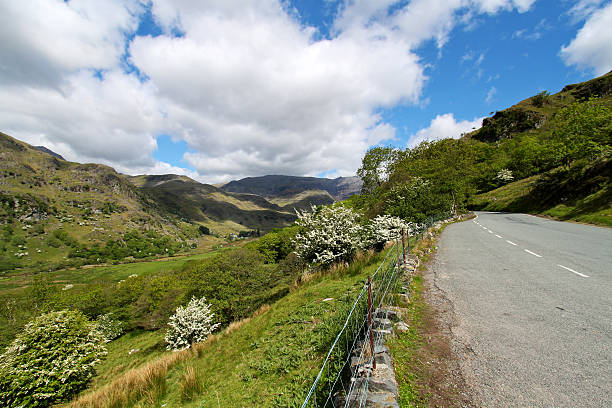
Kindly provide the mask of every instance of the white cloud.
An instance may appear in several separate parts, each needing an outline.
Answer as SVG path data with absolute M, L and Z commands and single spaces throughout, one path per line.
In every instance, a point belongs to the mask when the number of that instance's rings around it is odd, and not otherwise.
M 605 73 L 612 69 L 612 31 L 612 2 L 608 5 L 591 13 L 584 25 L 578 32 L 575 38 L 571 41 L 569 45 L 561 47 L 561 55 L 567 65 L 576 65 L 581 68 L 586 69 L 593 69 L 596 74 L 600 75 Z
M 427 79 L 416 49 L 431 38 L 442 48 L 456 24 L 468 24 L 464 17 L 513 9 L 523 12 L 530 8 L 533 0 L 414 0 L 407 4 L 398 0 L 359 0 L 343 3 L 328 39 L 316 39 L 316 28 L 304 26 L 282 0 L 152 0 L 152 15 L 164 30 L 164 35 L 127 37 L 136 31 L 143 6 L 136 0 L 70 0 L 34 0 L 26 2 L 0 2 L 0 122 L 2 130 L 29 142 L 45 145 L 72 160 L 102 162 L 128 173 L 170 171 L 213 182 L 251 175 L 275 173 L 314 175 L 332 171 L 340 175 L 354 174 L 367 147 L 395 137 L 395 130 L 375 112 L 402 104 L 423 105 L 422 90 Z M 161 133 L 186 141 L 191 151 L 184 158 L 198 171 L 196 175 L 153 159 L 157 138 Z M 144 81 L 124 70 L 126 51 L 130 62 L 145 77 Z M 483 60 L 474 55 L 477 65 Z
M 489 104 L 492 102 L 494 98 L 497 93 L 497 88 L 493 86 L 492 86 L 487 93 L 485 100 L 486 103 Z
M 433 141 L 448 138 L 459 138 L 465 133 L 470 132 L 481 127 L 483 118 L 476 118 L 471 121 L 465 120 L 457 122 L 452 113 L 447 113 L 445 114 L 436 116 L 430 123 L 429 127 L 420 130 L 415 134 L 411 135 L 408 143 L 408 147 L 412 148 L 424 141 Z
M 83 68 L 110 69 L 119 64 L 125 42 L 124 33 L 135 30 L 138 23 L 137 13 L 140 7 L 136 1 L 105 0 L 102 8 L 97 0 L 73 0 L 69 2 L 41 0 L 30 0 L 26 1 L 0 1 L 0 38 L 2 38 L 0 72 L 0 85 L 11 84 L 37 84 L 47 86 L 54 86 L 63 79 L 64 75 Z
M 604 0 L 579 0 L 567 13 L 574 18 L 574 23 L 585 19 L 589 17 L 593 12 L 597 10 Z

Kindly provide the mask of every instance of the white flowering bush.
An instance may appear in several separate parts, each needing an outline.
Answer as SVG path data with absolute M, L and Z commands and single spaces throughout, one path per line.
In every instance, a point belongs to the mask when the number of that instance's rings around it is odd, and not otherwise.
M 206 304 L 205 297 L 199 298 L 193 297 L 186 307 L 181 306 L 177 307 L 175 314 L 171 316 L 168 324 L 170 327 L 167 332 L 165 338 L 168 350 L 179 351 L 189 348 L 193 344 L 203 341 L 216 329 L 219 327 L 219 323 L 213 324 L 214 313 L 210 309 L 211 304 Z
M 513 173 L 511 170 L 507 169 L 504 168 L 499 171 L 496 176 L 495 179 L 499 182 L 504 184 L 510 182 L 514 179 Z
M 66 400 L 82 390 L 95 373 L 95 366 L 106 354 L 102 336 L 95 326 L 81 312 L 64 310 L 43 314 L 26 325 L 23 330 L 0 357 L 0 407 L 47 407 L 55 403 Z
M 381 250 L 385 243 L 396 238 L 401 235 L 402 228 L 408 236 L 412 234 L 414 224 L 406 222 L 398 217 L 387 215 L 379 215 L 372 220 L 370 224 L 366 227 L 363 240 L 364 246 L 371 247 Z
M 293 241 L 295 245 L 295 251 L 298 257 L 311 264 L 327 266 L 337 262 L 350 260 L 362 245 L 363 228 L 359 223 L 359 214 L 348 208 L 342 206 L 317 208 L 313 206 L 310 212 L 304 212 L 296 211 L 298 218 L 296 222 L 301 228 Z
M 99 316 L 96 321 L 97 328 L 104 338 L 105 342 L 109 342 L 117 338 L 123 334 L 125 325 L 122 321 L 113 319 L 113 313 L 108 313 Z

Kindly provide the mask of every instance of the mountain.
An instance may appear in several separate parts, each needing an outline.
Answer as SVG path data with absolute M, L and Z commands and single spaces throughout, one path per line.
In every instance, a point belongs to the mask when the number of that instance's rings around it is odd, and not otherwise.
M 172 253 L 190 247 L 200 236 L 197 226 L 183 221 L 167 211 L 150 196 L 145 194 L 125 177 L 110 167 L 98 164 L 83 164 L 66 161 L 0 132 L 0 272 L 18 267 L 51 269 L 86 263 L 98 263 L 105 260 L 118 260 L 128 256 L 143 257 Z M 127 250 L 126 237 L 141 239 L 144 233 L 152 240 L 159 238 L 159 246 L 135 253 Z M 109 245 L 119 245 L 122 249 L 112 250 Z
M 35 146 L 33 147 L 40 151 L 51 155 L 62 160 L 65 160 L 62 156 L 45 147 L 46 146 Z
M 259 177 L 249 177 L 236 181 L 232 181 L 220 187 L 225 191 L 237 193 L 257 194 L 267 198 L 294 197 L 308 191 L 327 192 L 333 200 L 343 200 L 351 196 L 360 192 L 362 183 L 360 178 L 356 177 L 340 177 L 335 179 L 274 175 L 270 175 Z M 319 197 L 322 197 L 319 192 Z
M 295 213 L 269 201 L 259 195 L 232 193 L 211 185 L 200 183 L 188 177 L 171 174 L 167 175 L 143 175 L 128 178 L 133 184 L 156 200 L 165 210 L 186 220 L 199 222 L 215 232 L 224 233 L 235 232 L 246 229 L 267 231 L 273 228 L 288 226 L 296 219 Z

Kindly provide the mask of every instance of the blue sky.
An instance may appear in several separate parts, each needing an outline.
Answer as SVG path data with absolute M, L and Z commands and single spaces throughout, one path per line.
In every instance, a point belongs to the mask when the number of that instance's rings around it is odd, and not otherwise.
M 0 1 L 0 13 L 9 17 L 0 32 L 6 40 L 0 46 L 0 79 L 0 129 L 32 144 L 43 144 L 71 160 L 107 163 L 124 173 L 180 173 L 208 183 L 268 174 L 344 176 L 354 174 L 366 149 L 377 144 L 406 148 L 425 140 L 454 137 L 481 125 L 482 118 L 544 90 L 557 93 L 566 84 L 583 81 L 612 70 L 612 3 L 604 0 L 555 1 L 545 0 L 292 0 L 195 1 L 81 0 L 34 0 L 23 4 Z

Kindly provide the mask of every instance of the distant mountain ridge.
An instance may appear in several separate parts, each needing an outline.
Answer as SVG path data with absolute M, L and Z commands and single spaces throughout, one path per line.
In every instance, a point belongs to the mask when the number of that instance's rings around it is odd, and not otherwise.
M 296 218 L 295 213 L 269 201 L 259 195 L 231 193 L 209 184 L 200 183 L 186 176 L 168 174 L 164 175 L 148 175 L 132 176 L 128 179 L 136 186 L 151 196 L 167 211 L 187 220 L 199 222 L 207 226 L 212 230 L 225 232 L 248 229 L 266 231 L 271 229 L 290 225 Z
M 40 151 L 51 155 L 62 160 L 65 160 L 60 154 L 56 153 L 49 149 L 44 146 L 32 146 L 35 148 Z
M 249 177 L 239 180 L 230 182 L 220 187 L 225 191 L 237 193 L 256 194 L 265 197 L 285 197 L 294 196 L 307 191 L 326 191 L 335 200 L 340 201 L 360 192 L 362 184 L 360 177 L 339 177 L 335 179 L 277 175 L 268 175 L 259 177 Z

